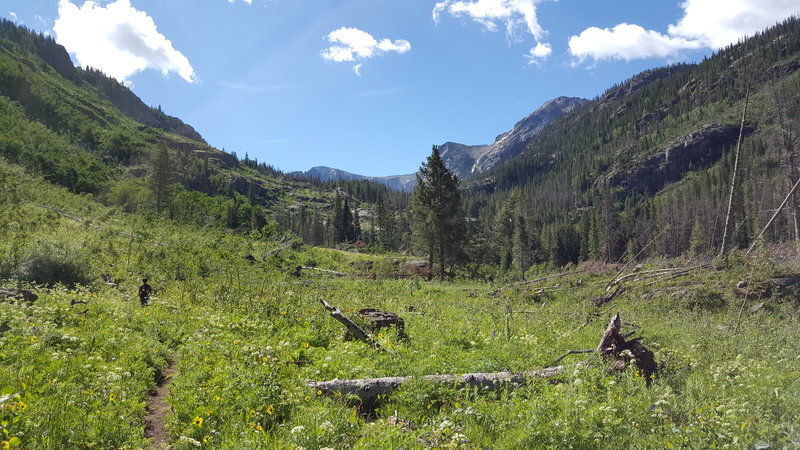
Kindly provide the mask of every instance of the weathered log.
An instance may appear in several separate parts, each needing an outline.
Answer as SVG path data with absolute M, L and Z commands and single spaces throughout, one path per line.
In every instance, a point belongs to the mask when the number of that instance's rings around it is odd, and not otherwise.
M 322 272 L 334 275 L 334 276 L 341 277 L 347 276 L 347 274 L 340 272 L 324 269 L 314 267 L 304 266 L 298 265 L 292 275 L 295 276 L 300 276 L 303 270 L 309 270 Z
M 344 315 L 335 307 L 331 305 L 324 299 L 320 299 L 320 301 L 324 307 L 329 312 L 332 317 L 344 325 L 350 334 L 356 338 L 376 348 L 381 348 L 380 344 L 371 337 L 367 332 L 362 329 L 350 319 Z
M 323 382 L 313 381 L 306 383 L 311 387 L 323 394 L 331 392 L 336 392 L 346 395 L 354 395 L 360 398 L 363 404 L 372 405 L 381 396 L 387 395 L 397 389 L 403 384 L 416 379 L 435 384 L 451 384 L 489 391 L 508 386 L 515 386 L 524 385 L 527 379 L 534 378 L 550 378 L 564 373 L 565 365 L 537 370 L 517 372 L 477 373 L 457 375 L 430 375 L 415 377 L 390 377 L 344 380 L 337 379 Z
M 493 390 L 505 387 L 523 386 L 529 378 L 549 378 L 562 374 L 568 366 L 562 366 L 519 372 L 475 373 L 456 375 L 430 375 L 414 377 L 410 376 L 372 378 L 345 380 L 336 379 L 329 381 L 308 381 L 307 385 L 322 394 L 333 392 L 341 394 L 357 396 L 368 410 L 380 396 L 386 396 L 404 384 L 414 379 L 436 384 L 448 384 L 484 390 Z M 580 353 L 593 353 L 605 359 L 613 369 L 623 370 L 632 359 L 641 371 L 649 387 L 657 368 L 653 354 L 636 339 L 629 341 L 624 340 L 633 333 L 623 335 L 619 332 L 622 325 L 618 312 L 612 318 L 595 350 L 572 350 L 555 361 L 556 362 L 571 354 Z M 578 367 L 587 363 L 583 362 L 571 367 Z
M 595 306 L 599 307 L 611 301 L 624 291 L 621 285 L 618 285 L 615 291 L 607 295 L 599 297 L 593 300 Z
M 17 300 L 23 300 L 31 303 L 35 302 L 39 298 L 36 294 L 28 290 L 20 289 L 0 289 L 0 297 L 8 297 L 13 298 Z

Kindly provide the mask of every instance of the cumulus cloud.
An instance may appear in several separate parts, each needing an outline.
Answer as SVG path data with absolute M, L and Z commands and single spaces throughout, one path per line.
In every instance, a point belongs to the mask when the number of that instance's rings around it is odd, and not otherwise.
M 131 6 L 130 0 L 117 0 L 102 6 L 88 0 L 80 7 L 68 0 L 60 0 L 57 19 L 53 28 L 57 36 L 57 41 L 76 57 L 80 65 L 94 67 L 123 82 L 129 82 L 129 78 L 135 73 L 148 69 L 157 69 L 165 76 L 173 71 L 190 83 L 196 81 L 195 73 L 188 59 L 180 52 L 176 50 L 168 39 L 158 31 L 154 21 L 146 12 L 137 10 Z
M 529 64 L 535 64 L 540 62 L 550 56 L 552 52 L 552 46 L 548 43 L 543 43 L 539 42 L 535 47 L 530 49 L 529 54 L 525 56 L 529 59 Z
M 467 17 L 481 24 L 491 31 L 496 31 L 499 25 L 503 25 L 509 37 L 513 38 L 519 28 L 524 28 L 537 40 L 542 38 L 545 32 L 538 22 L 536 7 L 542 0 L 482 0 L 466 1 L 444 0 L 435 4 L 432 14 L 434 21 L 438 22 L 442 12 L 446 12 L 453 16 L 460 17 Z
M 10 10 L 9 15 L 12 19 L 14 22 L 18 22 L 18 17 L 16 13 Z
M 342 27 L 328 34 L 325 38 L 332 45 L 322 51 L 322 57 L 328 61 L 339 62 L 355 62 L 353 69 L 355 74 L 359 75 L 364 61 L 381 54 L 392 52 L 403 54 L 411 50 L 411 44 L 406 40 L 375 39 L 370 33 L 354 28 Z
M 646 30 L 638 25 L 623 23 L 610 29 L 591 27 L 569 38 L 569 50 L 579 63 L 590 57 L 594 61 L 616 59 L 628 60 L 651 57 L 665 57 L 675 55 L 681 51 L 703 48 L 718 49 L 735 42 L 743 37 L 750 36 L 792 15 L 800 14 L 800 6 L 796 0 L 686 0 L 680 4 L 685 13 L 677 23 L 669 26 L 666 34 L 651 30 Z
M 769 27 L 790 16 L 800 14 L 800 4 L 795 0 L 743 0 L 729 1 L 699 0 L 686 0 L 681 5 L 684 10 L 685 15 L 677 24 L 669 26 L 668 30 L 669 34 L 699 41 L 705 46 L 714 49 L 718 49 L 735 42 L 745 36 L 750 36 L 759 31 Z
M 599 60 L 615 59 L 628 60 L 652 57 L 664 57 L 672 55 L 679 51 L 687 49 L 696 49 L 702 46 L 699 42 L 682 38 L 667 36 L 651 30 L 646 30 L 638 25 L 623 23 L 611 29 L 591 27 L 583 31 L 578 35 L 569 37 L 569 52 L 581 62 L 588 58 Z

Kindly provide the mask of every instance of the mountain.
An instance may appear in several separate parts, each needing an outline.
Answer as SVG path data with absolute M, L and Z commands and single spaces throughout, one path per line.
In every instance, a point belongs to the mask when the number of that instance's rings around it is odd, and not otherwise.
M 577 107 L 585 104 L 588 100 L 570 97 L 558 97 L 547 102 L 535 111 L 515 124 L 512 129 L 498 136 L 492 145 L 467 145 L 448 141 L 439 146 L 440 154 L 447 167 L 461 179 L 466 179 L 474 174 L 486 171 L 521 152 L 529 140 L 555 119 Z M 354 174 L 343 170 L 322 166 L 316 166 L 304 172 L 298 171 L 289 174 L 297 177 L 316 179 L 323 181 L 354 180 L 364 180 L 373 181 L 387 186 L 391 189 L 399 191 L 410 192 L 416 183 L 415 174 L 378 177 Z
M 521 216 L 543 243 L 542 251 L 558 263 L 598 258 L 610 262 L 633 256 L 646 245 L 648 253 L 673 257 L 690 251 L 697 254 L 718 252 L 723 245 L 745 248 L 752 243 L 800 175 L 800 159 L 797 155 L 800 128 L 800 19 L 795 17 L 731 46 L 696 64 L 678 64 L 646 71 L 610 88 L 600 96 L 560 115 L 525 141 L 517 155 L 505 159 L 465 180 L 463 194 L 466 206 L 473 218 L 481 217 L 488 228 L 502 209 Z M 798 238 L 794 224 L 800 222 L 800 194 L 789 197 L 789 207 L 777 216 L 765 238 L 772 243 Z M 731 198 L 731 181 L 734 164 L 739 171 Z M 476 163 L 492 160 L 483 155 Z M 498 142 L 512 138 L 500 135 Z
M 289 175 L 300 178 L 315 179 L 323 182 L 344 180 L 371 181 L 379 183 L 384 185 L 395 191 L 410 192 L 414 187 L 416 180 L 416 174 L 377 177 L 361 175 L 348 172 L 343 170 L 322 166 L 316 166 L 306 171 L 297 171 L 289 173 Z
M 490 145 L 467 145 L 450 142 L 440 145 L 441 156 L 447 167 L 461 179 L 465 179 L 475 174 L 484 172 L 521 153 L 532 138 L 551 122 L 566 113 L 588 102 L 586 99 L 562 96 L 548 101 L 536 110 L 523 119 L 516 123 L 512 129 L 496 137 L 495 142 Z

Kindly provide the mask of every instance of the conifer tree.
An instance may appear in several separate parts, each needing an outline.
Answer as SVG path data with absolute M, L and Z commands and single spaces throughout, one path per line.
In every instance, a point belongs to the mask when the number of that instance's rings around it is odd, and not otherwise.
M 157 213 L 160 213 L 164 207 L 168 205 L 172 190 L 172 186 L 175 181 L 174 165 L 170 153 L 166 146 L 160 145 L 152 156 L 150 162 L 150 175 L 149 182 Z
M 411 226 L 413 241 L 416 248 L 427 253 L 431 269 L 437 263 L 440 278 L 444 279 L 446 263 L 456 257 L 460 250 L 465 230 L 461 200 L 458 190 L 458 178 L 447 169 L 441 157 L 437 146 L 433 146 L 431 154 L 420 168 L 416 178 L 417 183 L 411 197 Z

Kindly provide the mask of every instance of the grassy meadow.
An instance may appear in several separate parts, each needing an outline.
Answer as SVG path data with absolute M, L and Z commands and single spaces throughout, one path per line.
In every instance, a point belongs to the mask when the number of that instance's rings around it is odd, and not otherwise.
M 40 297 L 33 303 L 8 298 L 0 300 L 0 322 L 9 328 L 0 334 L 0 438 L 3 448 L 148 448 L 154 444 L 145 434 L 146 405 L 162 371 L 171 363 L 177 369 L 170 381 L 165 426 L 171 448 L 332 448 L 790 448 L 800 446 L 800 305 L 796 298 L 740 292 L 738 280 L 759 280 L 800 270 L 795 260 L 737 256 L 678 277 L 645 275 L 649 269 L 696 265 L 690 260 L 644 262 L 641 277 L 628 278 L 624 294 L 598 309 L 592 303 L 620 267 L 595 264 L 527 274 L 532 283 L 516 284 L 510 279 L 492 284 L 461 279 L 450 282 L 427 281 L 402 274 L 408 256 L 366 255 L 302 246 L 295 240 L 273 236 L 244 236 L 209 228 L 181 225 L 153 217 L 129 216 L 37 180 L 31 181 L 5 164 L 0 169 L 6 191 L 0 200 L 2 262 L 19 266 L 20 276 L 40 283 L 3 280 L 0 287 L 30 289 Z M 518 389 L 480 392 L 411 381 L 367 413 L 352 398 L 320 394 L 307 386 L 307 381 L 389 376 L 532 370 L 544 367 L 569 350 L 594 349 L 610 317 L 619 311 L 625 332 L 636 331 L 661 366 L 650 388 L 634 367 L 614 373 L 598 362 L 572 367 L 589 355 L 570 355 L 561 362 L 571 366 L 555 379 L 534 379 Z M 359 308 L 375 308 L 396 312 L 405 319 L 405 339 L 392 329 L 383 329 L 373 335 L 389 353 L 348 338 L 343 327 L 320 306 L 321 297 L 353 318 Z M 143 276 L 158 290 L 149 307 L 140 307 L 135 291 Z M 297 264 L 347 273 L 345 278 L 310 269 L 292 277 Z M 63 283 L 45 287 L 42 272 L 62 274 Z

